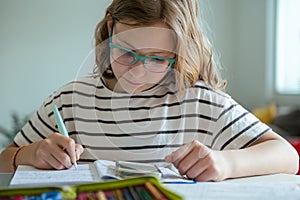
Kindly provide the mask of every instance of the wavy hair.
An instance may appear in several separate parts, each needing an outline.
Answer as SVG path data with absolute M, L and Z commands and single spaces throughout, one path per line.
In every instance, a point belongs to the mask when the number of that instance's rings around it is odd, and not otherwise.
M 107 9 L 104 19 L 98 23 L 95 32 L 95 42 L 96 66 L 94 73 L 99 73 L 106 78 L 113 78 L 114 76 L 110 66 L 109 57 L 109 50 L 108 43 L 109 31 L 107 28 L 107 22 L 113 19 L 121 23 L 131 22 L 134 21 L 136 26 L 145 26 L 160 22 L 167 24 L 176 34 L 176 38 L 177 42 L 175 51 L 177 52 L 176 61 L 173 68 L 178 72 L 176 76 L 176 80 L 179 88 L 185 87 L 187 85 L 193 85 L 199 80 L 201 80 L 208 86 L 215 89 L 223 89 L 227 83 L 222 80 L 218 73 L 217 64 L 214 60 L 212 46 L 201 30 L 198 21 L 198 0 L 113 0 L 111 4 Z

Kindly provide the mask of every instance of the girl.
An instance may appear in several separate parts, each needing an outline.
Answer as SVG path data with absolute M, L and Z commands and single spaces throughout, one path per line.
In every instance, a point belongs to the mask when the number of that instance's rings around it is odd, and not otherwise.
M 89 76 L 65 85 L 48 98 L 32 118 L 15 137 L 14 142 L 0 154 L 1 171 L 9 171 L 21 164 L 31 165 L 43 169 L 59 169 L 70 168 L 75 161 L 90 162 L 96 159 L 123 160 L 163 165 L 167 162 L 172 163 L 180 173 L 198 181 L 219 181 L 230 178 L 276 173 L 295 173 L 298 168 L 298 156 L 294 149 L 282 138 L 238 104 L 226 94 L 221 91 L 225 85 L 218 75 L 210 46 L 200 29 L 197 20 L 197 0 L 113 0 L 112 4 L 108 7 L 105 18 L 98 24 L 95 35 L 96 45 L 95 49 L 96 65 L 93 76 Z M 55 103 L 58 107 L 71 138 L 67 138 L 58 133 L 52 108 Z

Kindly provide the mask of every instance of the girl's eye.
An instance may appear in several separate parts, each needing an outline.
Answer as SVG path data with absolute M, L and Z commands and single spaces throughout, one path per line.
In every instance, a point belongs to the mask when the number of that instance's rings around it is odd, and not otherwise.
M 135 58 L 135 57 L 132 53 L 128 52 L 124 52 L 123 56 L 129 58 L 127 59 L 131 59 L 134 60 Z
M 162 59 L 156 58 L 152 58 L 148 59 L 149 64 L 165 64 L 166 62 L 167 61 Z
M 119 60 L 125 64 L 130 64 L 134 62 L 135 60 L 135 55 L 130 52 L 120 49 L 118 49 L 119 53 L 118 51 L 118 60 Z

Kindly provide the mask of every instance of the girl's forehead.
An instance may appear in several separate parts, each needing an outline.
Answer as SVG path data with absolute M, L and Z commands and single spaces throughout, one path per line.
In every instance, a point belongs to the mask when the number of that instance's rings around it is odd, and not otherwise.
M 114 30 L 114 34 L 113 34 L 116 39 L 115 41 L 121 42 L 123 44 L 128 45 L 127 47 L 138 49 L 144 49 L 149 48 L 156 49 L 160 49 L 168 51 L 174 51 L 175 47 L 175 43 L 176 39 L 175 32 L 166 25 L 162 23 L 158 23 L 147 26 L 132 26 L 125 24 L 120 23 L 116 23 Z

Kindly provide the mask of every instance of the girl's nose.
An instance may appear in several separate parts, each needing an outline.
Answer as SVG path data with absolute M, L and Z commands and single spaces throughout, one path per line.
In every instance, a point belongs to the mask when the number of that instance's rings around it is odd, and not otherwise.
M 129 72 L 132 76 L 137 78 L 145 76 L 146 72 L 146 70 L 144 66 L 144 64 L 140 59 L 139 61 L 130 67 Z

